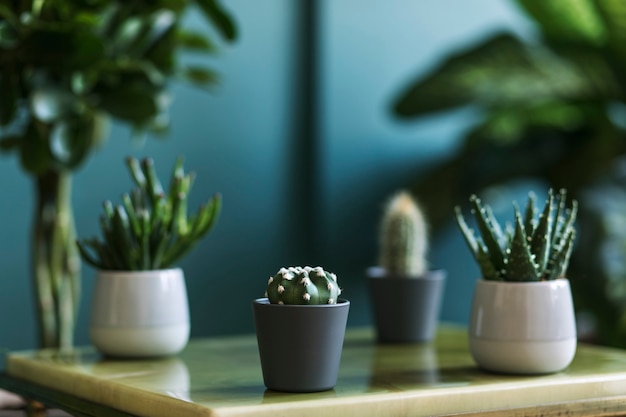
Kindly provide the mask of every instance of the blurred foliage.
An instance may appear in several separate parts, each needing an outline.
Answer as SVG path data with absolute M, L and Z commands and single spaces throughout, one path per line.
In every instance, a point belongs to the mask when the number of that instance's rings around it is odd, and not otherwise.
M 76 0 L 0 0 L 0 128 L 0 143 L 2 150 L 19 152 L 22 168 L 35 175 L 51 170 L 71 170 L 80 164 L 104 135 L 103 123 L 109 116 L 131 125 L 137 131 L 164 132 L 168 125 L 168 105 L 167 82 L 170 77 L 178 77 L 205 88 L 218 80 L 215 72 L 209 67 L 188 67 L 178 64 L 178 53 L 182 51 L 210 54 L 216 51 L 216 43 L 203 32 L 185 30 L 181 23 L 184 13 L 192 7 L 197 7 L 220 36 L 229 42 L 236 37 L 236 29 L 232 20 L 215 0 L 160 0 L 138 1 Z
M 217 44 L 203 32 L 186 30 L 181 23 L 185 13 L 192 8 L 199 10 L 216 35 L 229 42 L 237 36 L 233 20 L 216 0 L 145 0 L 141 1 L 89 0 L 0 0 L 0 150 L 17 154 L 23 168 L 35 182 L 35 211 L 31 239 L 31 260 L 40 347 L 71 347 L 81 291 L 80 260 L 76 246 L 73 214 L 71 206 L 71 182 L 73 170 L 85 161 L 95 147 L 106 135 L 105 123 L 111 118 L 129 124 L 136 133 L 165 132 L 168 126 L 168 81 L 176 76 L 204 88 L 216 82 L 217 76 L 210 67 L 185 66 L 179 63 L 179 52 L 188 51 L 206 55 L 215 52 Z
M 626 347 L 626 235 L 617 232 L 626 224 L 624 210 L 626 183 L 614 168 L 626 150 L 626 2 L 619 0 L 514 0 L 536 26 L 538 36 L 525 40 L 511 33 L 498 33 L 464 50 L 453 53 L 432 70 L 411 83 L 395 100 L 393 112 L 401 118 L 414 118 L 467 105 L 477 106 L 481 113 L 478 121 L 465 135 L 456 154 L 419 179 L 414 191 L 421 199 L 435 230 L 450 220 L 453 206 L 466 199 L 469 194 L 519 178 L 541 178 L 554 188 L 564 187 L 581 202 L 580 226 L 582 230 L 569 273 L 578 311 L 584 311 L 593 323 L 592 341 Z

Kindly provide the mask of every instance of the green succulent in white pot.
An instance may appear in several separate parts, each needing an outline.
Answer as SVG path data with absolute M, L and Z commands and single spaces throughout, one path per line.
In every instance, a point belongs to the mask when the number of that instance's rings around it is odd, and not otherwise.
M 566 191 L 562 189 L 556 197 L 550 192 L 543 210 L 537 218 L 538 211 L 535 202 L 535 196 L 530 193 L 523 217 L 519 208 L 515 205 L 514 227 L 503 230 L 489 206 L 483 204 L 475 194 L 469 198 L 482 239 L 476 236 L 473 230 L 469 228 L 463 217 L 460 207 L 455 208 L 457 222 L 478 265 L 484 279 L 502 281 L 543 281 L 563 278 L 568 266 L 576 234 L 574 224 L 577 213 L 577 203 L 574 199 L 570 208 L 566 208 Z
M 84 260 L 97 268 L 90 322 L 90 337 L 95 347 L 106 355 L 126 357 L 164 356 L 178 353 L 186 344 L 190 333 L 188 303 L 183 271 L 175 265 L 203 237 L 213 228 L 221 209 L 221 196 L 215 193 L 192 217 L 188 213 L 188 197 L 193 184 L 194 174 L 184 172 L 182 157 L 177 160 L 172 173 L 168 191 L 164 189 L 157 175 L 153 160 L 128 158 L 127 165 L 136 186 L 130 193 L 123 194 L 121 204 L 115 206 L 109 201 L 104 202 L 104 212 L 100 219 L 102 238 L 78 240 L 77 245 Z
M 219 77 L 207 59 L 222 47 L 222 42 L 233 42 L 237 37 L 237 27 L 229 12 L 218 0 L 161 0 L 139 1 L 101 0 L 80 1 L 60 0 L 32 0 L 16 1 L 0 0 L 0 152 L 14 154 L 22 170 L 33 182 L 33 220 L 31 236 L 31 271 L 39 348 L 72 348 L 81 291 L 80 257 L 75 244 L 76 234 L 71 199 L 74 172 L 86 163 L 108 136 L 106 126 L 113 120 L 129 127 L 135 135 L 168 133 L 171 82 L 176 79 L 204 89 L 215 84 Z M 196 13 L 207 23 L 200 29 L 187 28 L 184 20 L 190 11 Z M 181 54 L 192 52 L 197 59 L 192 62 L 180 60 Z
M 366 272 L 372 305 L 374 323 L 379 341 L 384 342 L 428 342 L 435 336 L 445 284 L 446 271 L 442 269 L 429 269 L 427 258 L 429 242 L 427 218 L 416 200 L 409 192 L 401 190 L 393 194 L 385 205 L 379 228 L 379 266 L 368 268 Z
M 531 193 L 523 213 L 514 203 L 514 224 L 502 228 L 491 208 L 474 195 L 469 198 L 480 236 L 467 224 L 460 208 L 455 206 L 457 223 L 480 269 L 482 276 L 476 283 L 472 305 L 469 328 L 470 350 L 477 363 L 485 369 L 502 372 L 529 374 L 557 372 L 567 367 L 574 358 L 577 340 L 576 327 L 571 290 L 566 274 L 576 235 L 574 226 L 578 208 L 575 199 L 568 207 L 566 190 L 561 189 L 556 196 L 550 189 L 545 206 L 540 212 L 535 203 L 535 196 Z

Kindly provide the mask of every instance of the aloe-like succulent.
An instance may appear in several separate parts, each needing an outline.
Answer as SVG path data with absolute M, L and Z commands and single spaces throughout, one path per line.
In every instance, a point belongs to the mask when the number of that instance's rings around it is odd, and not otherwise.
M 570 207 L 566 207 L 566 190 L 561 189 L 558 195 L 554 196 L 553 191 L 549 191 L 548 199 L 542 212 L 538 215 L 534 194 L 530 193 L 523 217 L 518 206 L 514 203 L 514 226 L 508 225 L 503 232 L 489 205 L 483 205 L 475 194 L 469 198 L 481 237 L 475 236 L 474 230 L 467 226 L 459 206 L 455 207 L 456 221 L 480 269 L 484 279 L 504 281 L 539 281 L 552 280 L 564 277 L 568 266 L 576 234 L 574 224 L 577 213 L 577 202 L 573 199 Z
M 336 304 L 338 297 L 341 293 L 337 280 L 337 276 L 333 273 L 326 271 L 321 267 L 306 267 L 295 267 L 281 268 L 274 276 L 270 277 L 267 286 L 266 295 L 272 304 L 310 305 L 323 304 Z
M 210 198 L 207 203 L 201 206 L 195 215 L 189 217 L 187 211 L 188 196 L 193 184 L 195 173 L 184 173 L 183 158 L 178 158 L 173 169 L 169 190 L 165 192 L 157 175 L 153 160 L 149 158 L 140 161 L 131 157 L 126 160 L 129 171 L 136 186 L 131 192 L 122 195 L 122 204 L 115 206 L 109 201 L 103 202 L 104 212 L 100 219 L 102 239 L 95 238 L 76 241 L 83 260 L 97 268 L 104 270 L 151 270 L 171 267 L 183 256 L 204 236 L 213 228 L 221 209 L 221 196 L 218 192 Z
M 380 247 L 379 264 L 389 275 L 403 277 L 415 277 L 423 275 L 427 269 L 426 253 L 428 248 L 428 233 L 425 217 L 417 203 L 407 191 L 400 191 L 392 196 L 385 208 L 380 228 L 379 243 Z

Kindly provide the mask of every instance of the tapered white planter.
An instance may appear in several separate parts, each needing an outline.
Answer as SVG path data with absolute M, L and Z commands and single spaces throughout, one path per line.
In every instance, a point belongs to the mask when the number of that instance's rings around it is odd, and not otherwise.
M 99 271 L 96 277 L 91 308 L 90 335 L 93 344 L 102 354 L 119 357 L 153 357 L 173 355 L 182 350 L 188 342 L 190 329 L 188 301 L 183 271 L 178 268 L 173 269 L 146 271 Z
M 540 374 L 558 372 L 567 367 L 574 358 L 577 342 L 575 318 L 569 281 L 565 279 L 537 282 L 501 282 L 481 280 L 476 283 L 471 311 L 469 331 L 470 352 L 479 366 L 487 370 L 499 372 L 521 374 Z

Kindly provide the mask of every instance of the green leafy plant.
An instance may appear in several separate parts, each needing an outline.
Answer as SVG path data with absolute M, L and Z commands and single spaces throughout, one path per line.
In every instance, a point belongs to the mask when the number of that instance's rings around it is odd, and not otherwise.
M 143 270 L 164 269 L 172 266 L 181 258 L 204 236 L 213 228 L 221 209 L 221 196 L 217 193 L 191 217 L 188 217 L 187 208 L 188 197 L 194 181 L 194 173 L 184 173 L 182 157 L 178 159 L 173 169 L 169 191 L 165 191 L 156 173 L 153 160 L 146 157 L 141 163 L 136 158 L 127 158 L 127 164 L 136 186 L 131 192 L 122 195 L 122 204 L 115 206 L 109 201 L 104 202 L 104 212 L 100 220 L 102 239 L 77 240 L 77 244 L 83 259 L 95 267 L 104 270 Z
M 326 271 L 321 267 L 307 267 L 297 267 L 281 268 L 274 276 L 269 278 L 266 294 L 271 304 L 311 305 L 322 304 L 336 304 L 341 291 L 338 285 L 336 274 Z
M 414 192 L 419 196 L 429 196 L 424 202 L 434 229 L 438 228 L 448 220 L 447 212 L 465 195 L 467 189 L 477 190 L 523 177 L 541 178 L 554 188 L 565 188 L 582 203 L 582 189 L 606 174 L 615 158 L 626 153 L 624 116 L 626 97 L 626 2 L 610 0 L 579 0 L 557 1 L 510 0 L 528 16 L 536 31 L 530 39 L 508 32 L 498 32 L 475 44 L 450 54 L 430 71 L 417 77 L 401 90 L 393 103 L 393 113 L 402 118 L 418 118 L 466 106 L 477 108 L 475 124 L 466 132 L 457 152 L 418 180 Z
M 458 201 L 465 198 L 468 189 L 479 192 L 493 186 L 501 187 L 512 181 L 529 178 L 539 179 L 556 189 L 563 187 L 580 202 L 579 224 L 580 234 L 575 250 L 585 256 L 573 256 L 568 277 L 573 282 L 572 289 L 577 311 L 591 318 L 591 334 L 581 335 L 586 341 L 626 348 L 626 259 L 612 248 L 626 248 L 626 237 L 618 232 L 624 198 L 623 162 L 626 151 L 626 24 L 626 2 L 609 0 L 579 0 L 557 1 L 511 0 L 528 18 L 535 30 L 523 38 L 512 32 L 497 32 L 473 45 L 452 52 L 430 71 L 419 75 L 400 91 L 393 103 L 393 112 L 402 119 L 427 116 L 465 106 L 471 106 L 478 110 L 475 124 L 465 133 L 455 153 L 418 178 L 412 191 L 422 199 L 433 233 L 438 233 L 450 218 L 447 214 Z
M 16 154 L 22 168 L 35 182 L 34 225 L 32 235 L 32 273 L 36 304 L 40 347 L 71 347 L 80 295 L 80 258 L 75 243 L 75 231 L 71 200 L 72 172 L 84 162 L 106 136 L 106 123 L 111 119 L 126 123 L 138 134 L 144 132 L 165 133 L 168 126 L 168 87 L 174 76 L 204 88 L 218 81 L 215 72 L 206 65 L 184 65 L 179 62 L 180 52 L 208 55 L 217 50 L 217 43 L 201 32 L 186 30 L 181 19 L 190 9 L 198 10 L 221 38 L 229 42 L 236 38 L 236 28 L 232 19 L 216 0 L 153 0 L 144 2 L 113 0 L 74 1 L 66 0 L 0 0 L 0 150 Z
M 380 228 L 379 244 L 380 248 L 379 264 L 389 275 L 404 277 L 415 277 L 423 275 L 427 268 L 426 254 L 428 246 L 428 233 L 425 218 L 419 206 L 410 194 L 405 191 L 400 191 L 392 196 L 385 208 Z
M 574 225 L 578 209 L 576 200 L 572 200 L 571 207 L 566 207 L 566 192 L 563 188 L 555 198 L 551 190 L 544 208 L 538 217 L 534 194 L 530 193 L 523 217 L 518 207 L 514 203 L 514 226 L 509 227 L 504 231 L 488 205 L 483 205 L 476 195 L 470 196 L 470 202 L 473 206 L 473 211 L 481 237 L 477 237 L 472 229 L 466 223 L 459 206 L 455 207 L 456 221 L 481 271 L 482 277 L 487 280 L 508 281 L 541 281 L 552 280 L 564 277 L 568 266 L 574 243 L 576 233 Z

